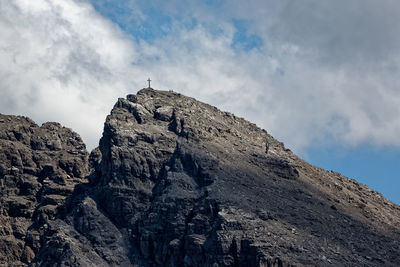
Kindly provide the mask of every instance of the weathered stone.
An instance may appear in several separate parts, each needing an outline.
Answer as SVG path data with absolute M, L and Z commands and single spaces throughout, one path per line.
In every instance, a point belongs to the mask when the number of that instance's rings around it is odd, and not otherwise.
M 1 227 L 0 234 L 0 265 L 19 266 L 25 266 L 34 259 L 36 253 L 40 247 L 40 235 L 41 229 L 49 219 L 54 218 L 58 207 L 64 204 L 66 198 L 72 192 L 74 185 L 85 181 L 85 177 L 88 173 L 88 154 L 84 148 L 85 146 L 77 134 L 57 123 L 46 123 L 39 127 L 31 120 L 24 117 L 0 115 L 0 119 L 4 121 L 0 126 L 0 200 L 1 212 L 0 223 Z M 64 153 L 65 148 L 77 153 L 72 156 Z M 78 141 L 75 145 L 68 144 L 70 137 Z M 59 185 L 60 177 L 65 177 L 62 181 L 63 186 Z M 49 195 L 50 191 L 55 191 L 58 195 Z
M 81 167 L 81 162 L 87 162 L 80 144 L 74 137 L 65 142 L 60 137 L 61 147 L 47 145 L 47 140 L 56 140 L 54 135 L 27 135 L 31 126 L 20 127 L 18 131 L 0 133 L 8 138 L 8 147 L 3 153 L 8 160 L 0 163 L 2 199 L 0 223 L 0 235 L 8 237 L 12 235 L 14 239 L 0 239 L 0 247 L 7 243 L 7 259 L 26 263 L 30 261 L 32 266 L 277 266 L 395 266 L 400 260 L 400 208 L 368 188 L 335 172 L 328 172 L 304 162 L 266 132 L 255 125 L 208 105 L 172 92 L 144 89 L 117 102 L 106 120 L 100 144 L 90 155 L 90 172 Z M 71 185 L 70 179 L 86 175 L 90 182 Z M 45 131 L 60 131 L 61 125 L 47 123 Z M 46 153 L 51 149 L 53 153 L 67 154 L 69 158 L 55 158 Z M 11 215 L 20 216 L 17 228 Z M 22 218 L 29 227 L 33 219 L 32 231 L 22 224 Z M 28 144 L 29 150 L 21 150 L 20 144 Z M 14 205 L 20 207 L 17 212 L 9 209 Z M 0 125 L 9 123 L 9 119 L 0 117 L 4 122 Z
M 163 106 L 158 108 L 157 108 L 155 112 L 155 118 L 164 121 L 170 121 L 172 119 L 173 111 L 174 113 L 173 107 L 169 106 Z

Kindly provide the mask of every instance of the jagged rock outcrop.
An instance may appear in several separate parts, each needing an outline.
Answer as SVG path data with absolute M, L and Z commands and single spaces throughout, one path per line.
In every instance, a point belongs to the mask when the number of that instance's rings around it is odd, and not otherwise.
M 57 123 L 46 123 L 39 127 L 31 120 L 24 117 L 0 115 L 0 266 L 22 266 L 28 264 L 35 256 L 40 247 L 40 237 L 48 227 L 47 222 L 55 217 L 57 210 L 64 202 L 66 197 L 72 193 L 75 185 L 85 182 L 88 174 L 88 154 L 84 144 L 77 134 Z
M 400 260 L 400 208 L 365 186 L 334 172 L 329 172 L 306 163 L 257 126 L 211 106 L 173 92 L 144 89 L 135 94 L 119 99 L 106 120 L 100 146 L 90 154 L 91 173 L 88 177 L 89 183 L 79 183 L 65 203 L 56 209 L 56 215 L 45 219 L 46 227 L 39 227 L 40 242 L 31 262 L 32 266 L 296 266 L 396 266 Z

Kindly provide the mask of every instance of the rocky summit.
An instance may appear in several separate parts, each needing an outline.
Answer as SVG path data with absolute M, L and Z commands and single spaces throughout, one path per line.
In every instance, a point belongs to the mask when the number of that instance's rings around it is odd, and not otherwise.
M 105 122 L 103 135 L 97 147 L 89 156 L 79 135 L 56 123 L 45 123 L 40 127 L 28 118 L 0 115 L 0 266 L 263 266 L 398 266 L 400 262 L 400 207 L 369 188 L 335 172 L 323 170 L 302 160 L 264 130 L 243 119 L 172 91 L 159 91 L 148 88 L 118 100 Z

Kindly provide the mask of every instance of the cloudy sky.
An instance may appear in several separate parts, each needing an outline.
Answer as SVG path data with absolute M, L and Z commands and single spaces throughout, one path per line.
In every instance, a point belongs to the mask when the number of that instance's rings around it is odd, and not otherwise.
M 0 0 L 0 113 L 27 115 L 39 123 L 47 121 L 58 121 L 80 133 L 90 149 L 95 147 L 101 134 L 104 120 L 117 98 L 147 86 L 146 79 L 151 76 L 153 88 L 174 90 L 206 102 L 255 122 L 298 154 L 313 164 L 338 171 L 379 191 L 395 202 L 400 203 L 400 180 L 398 167 L 400 163 L 400 29 L 400 2 L 396 0 L 339 0 L 331 1 L 309 0 L 205 0 L 201 1 L 81 0 Z

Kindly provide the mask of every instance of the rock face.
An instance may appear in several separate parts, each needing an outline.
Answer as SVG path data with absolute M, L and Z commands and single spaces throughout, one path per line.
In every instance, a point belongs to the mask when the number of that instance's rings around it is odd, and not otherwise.
M 39 127 L 30 119 L 23 117 L 0 115 L 0 265 L 12 265 L 19 266 L 29 263 L 35 256 L 40 247 L 40 237 L 46 230 L 48 221 L 54 219 L 58 209 L 64 202 L 66 197 L 73 193 L 74 185 L 84 182 L 88 172 L 88 154 L 80 136 L 68 129 L 63 127 L 57 123 L 46 123 Z
M 335 172 L 329 172 L 306 163 L 256 125 L 193 99 L 171 92 L 144 89 L 135 94 L 118 100 L 106 121 L 99 147 L 92 152 L 88 164 L 86 154 L 77 144 L 83 145 L 79 139 L 72 145 L 60 125 L 46 124 L 39 128 L 27 119 L 13 116 L 12 121 L 17 119 L 46 134 L 57 133 L 59 142 L 49 137 L 41 146 L 9 134 L 9 126 L 1 138 L 12 144 L 17 144 L 27 149 L 17 153 L 21 158 L 36 153 L 35 147 L 41 147 L 40 154 L 51 153 L 52 172 L 45 163 L 36 166 L 37 172 L 30 174 L 38 189 L 48 186 L 43 182 L 47 179 L 54 183 L 63 175 L 64 186 L 71 189 L 63 194 L 57 191 L 60 201 L 54 202 L 52 212 L 41 212 L 41 208 L 46 206 L 46 190 L 24 191 L 22 183 L 5 184 L 12 177 L 25 177 L 25 169 L 14 164 L 12 160 L 2 162 L 2 203 L 24 203 L 26 196 L 36 196 L 28 208 L 11 208 L 11 204 L 2 204 L 2 214 L 6 210 L 7 218 L 2 220 L 4 243 L 13 240 L 17 254 L 5 250 L 0 251 L 3 262 L 19 261 L 37 266 L 282 266 L 396 266 L 400 261 L 400 208 L 368 188 Z M 16 220 L 24 221 L 25 232 L 14 231 Z M 2 156 L 13 151 L 10 146 L 2 148 Z M 87 173 L 87 163 L 91 170 L 86 184 L 83 178 Z M 30 231 L 35 231 L 36 243 L 32 241 Z M 15 214 L 17 210 L 31 210 L 35 211 Z M 17 193 L 5 195 L 10 190 Z

